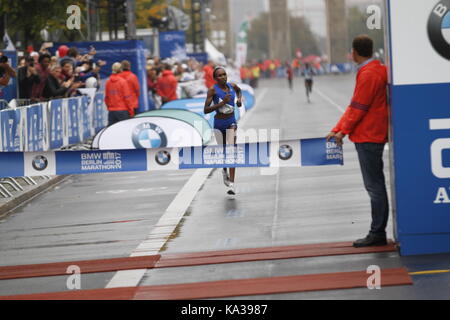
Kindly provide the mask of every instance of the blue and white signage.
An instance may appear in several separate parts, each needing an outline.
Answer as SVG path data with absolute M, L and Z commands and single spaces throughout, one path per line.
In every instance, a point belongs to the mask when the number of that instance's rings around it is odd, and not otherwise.
M 343 165 L 342 149 L 331 142 L 326 142 L 324 138 L 313 139 L 295 140 L 276 142 L 250 143 L 224 146 L 220 145 L 177 148 L 166 148 L 123 150 L 73 151 L 12 153 L 0 153 L 0 177 L 19 176 L 53 175 L 97 173 L 139 171 L 172 170 L 203 168 L 241 167 L 270 167 L 292 166 L 297 167 L 306 166 Z M 306 156 L 306 152 L 311 154 Z
M 62 99 L 52 100 L 49 104 L 48 108 L 49 114 L 49 119 L 50 149 L 57 149 L 63 146 L 64 141 L 63 136 L 63 126 L 64 124 L 63 120 L 63 116 Z
M 400 245 L 400 252 L 404 255 L 450 252 L 450 104 L 449 100 L 450 84 L 450 39 L 449 35 L 450 17 L 450 0 L 388 0 L 391 67 L 391 112 L 392 142 L 394 161 L 395 184 L 393 188 L 395 199 L 394 211 L 396 239 Z
M 184 31 L 169 31 L 165 32 L 160 32 L 159 35 L 160 56 L 162 59 L 169 58 L 174 58 L 180 60 L 187 59 L 186 48 L 186 36 Z
M 0 145 L 2 146 L 1 151 L 8 152 L 21 151 L 22 146 L 21 142 L 22 138 L 21 115 L 22 112 L 19 108 L 14 110 L 6 110 L 0 111 L 0 133 L 1 141 Z
M 104 150 L 132 149 L 192 146 L 201 146 L 203 141 L 200 132 L 186 122 L 176 119 L 160 117 L 139 117 L 118 122 L 108 127 L 99 134 L 98 141 L 99 149 Z

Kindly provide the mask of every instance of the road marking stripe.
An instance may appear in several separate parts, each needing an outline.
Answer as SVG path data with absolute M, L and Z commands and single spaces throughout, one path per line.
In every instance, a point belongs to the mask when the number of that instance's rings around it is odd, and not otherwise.
M 435 274 L 450 273 L 450 270 L 430 270 L 428 271 L 422 271 L 414 272 L 410 272 L 409 275 L 426 275 Z
M 328 96 L 321 91 L 316 87 L 315 91 L 325 100 L 335 107 L 342 113 L 346 112 L 345 111 L 344 109 L 335 102 Z

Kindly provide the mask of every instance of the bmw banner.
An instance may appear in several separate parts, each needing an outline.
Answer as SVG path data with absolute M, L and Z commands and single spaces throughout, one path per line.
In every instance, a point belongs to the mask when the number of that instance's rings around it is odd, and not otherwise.
M 0 111 L 0 130 L 1 144 L 2 148 L 1 151 L 7 152 L 22 151 L 22 144 L 21 146 L 22 139 L 21 114 L 22 111 L 19 108 L 14 110 L 6 110 Z
M 393 159 L 394 184 L 392 188 L 394 197 L 395 236 L 402 255 L 424 254 L 450 252 L 450 104 L 449 100 L 450 86 L 450 0 L 388 0 L 388 8 L 389 20 L 391 117 L 391 148 Z
M 43 104 L 36 104 L 26 108 L 26 124 L 27 122 L 26 131 L 26 151 L 40 151 L 44 150 L 44 125 Z
M 81 142 L 80 133 L 80 125 L 81 125 L 79 108 L 80 100 L 76 98 L 70 98 L 68 101 L 67 117 L 68 129 L 68 144 L 75 144 Z
M 50 143 L 50 149 L 57 149 L 63 146 L 64 141 L 63 140 L 63 121 L 62 100 L 60 99 L 56 100 L 49 102 L 48 108 L 49 114 L 49 121 Z
M 94 104 L 94 115 L 93 124 L 95 133 L 97 133 L 105 127 L 106 127 L 107 123 L 107 111 L 105 106 L 104 105 L 104 94 L 102 93 L 97 93 L 95 97 Z
M 343 165 L 343 156 L 342 149 L 333 142 L 328 142 L 323 138 L 313 139 L 294 140 L 274 142 L 249 143 L 233 145 L 200 146 L 196 147 L 117 150 L 75 151 L 37 152 L 15 153 L 0 153 L 0 164 L 9 164 L 0 166 L 0 177 L 19 176 L 54 175 L 117 172 L 142 171 L 172 170 L 204 168 L 241 167 L 270 167 L 292 166 L 297 167 L 308 166 Z M 304 152 L 311 152 L 313 156 L 305 157 Z

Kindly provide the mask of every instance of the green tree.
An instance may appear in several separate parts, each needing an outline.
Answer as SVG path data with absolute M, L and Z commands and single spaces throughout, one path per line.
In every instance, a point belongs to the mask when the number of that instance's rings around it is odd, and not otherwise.
M 66 26 L 66 21 L 69 16 L 66 12 L 67 8 L 72 4 L 79 5 L 82 11 L 84 8 L 84 1 L 62 0 L 46 0 L 45 2 L 41 0 L 23 0 L 19 1 L 13 0 L 2 0 L 0 3 L 0 15 L 5 14 L 7 18 L 7 22 L 6 26 L 7 30 L 10 35 L 17 35 L 15 40 L 21 40 L 23 48 L 29 44 L 39 45 L 42 41 L 40 33 L 42 29 L 47 29 L 50 33 L 56 30 L 61 30 L 66 39 L 74 41 L 80 37 L 80 32 L 77 30 L 68 30 Z

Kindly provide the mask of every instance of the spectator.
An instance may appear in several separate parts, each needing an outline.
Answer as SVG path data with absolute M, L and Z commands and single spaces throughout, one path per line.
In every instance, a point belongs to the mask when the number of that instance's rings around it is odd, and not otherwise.
M 121 63 L 115 62 L 112 67 L 112 74 L 106 83 L 105 90 L 105 103 L 107 106 L 109 112 L 108 117 L 108 125 L 112 125 L 120 121 L 128 119 L 134 116 L 134 107 L 132 103 L 131 97 L 132 93 L 125 79 L 124 79 L 119 75 L 122 71 L 122 67 Z
M 162 98 L 162 104 L 178 99 L 176 91 L 178 83 L 173 73 L 169 64 L 165 64 L 164 69 L 161 76 L 157 81 L 157 94 Z
M 47 99 L 63 98 L 63 97 L 67 96 L 70 90 L 74 90 L 78 88 L 82 83 L 76 83 L 71 79 L 67 81 L 63 82 L 60 79 L 60 75 L 63 69 L 59 65 L 55 65 L 50 68 L 50 73 L 47 79 L 46 84 L 43 91 L 43 97 Z
M 42 54 L 44 55 L 39 56 L 38 62 L 40 63 L 36 64 L 35 63 L 36 68 L 39 78 L 39 82 L 33 84 L 32 93 L 32 94 L 31 98 L 35 100 L 40 100 L 43 98 L 42 94 L 48 78 L 50 71 L 49 72 L 49 67 L 51 59 L 50 55 L 46 54 Z
M 96 82 L 99 83 L 99 73 L 102 66 L 106 65 L 106 61 L 99 60 L 96 64 L 91 60 L 90 60 L 83 62 L 83 64 L 79 67 L 78 71 L 77 80 L 86 83 L 86 81 L 90 78 L 94 78 L 98 81 Z
M 215 82 L 213 75 L 213 71 L 215 66 L 213 62 L 213 61 L 209 60 L 207 65 L 203 67 L 204 77 L 205 84 L 208 89 L 209 89 L 214 86 Z
M 58 49 L 58 55 L 60 59 L 64 58 L 67 54 L 69 50 L 69 48 L 65 45 L 61 45 Z
M 74 78 L 74 70 L 73 65 L 70 60 L 65 60 L 60 63 L 62 68 L 62 72 L 60 75 L 61 80 L 66 81 L 67 81 Z
M 8 85 L 11 78 L 12 77 L 16 77 L 16 73 L 12 67 L 8 64 L 8 60 L 7 56 L 3 56 L 1 53 L 0 58 L 0 97 L 1 99 L 3 95 L 2 91 L 4 87 Z
M 37 69 L 35 67 L 34 60 L 32 57 L 28 57 L 25 61 L 25 66 L 20 67 L 18 70 L 18 79 L 19 95 L 19 99 L 31 99 L 32 95 L 32 89 L 34 84 L 38 84 L 40 80 Z
M 260 68 L 258 64 L 256 63 L 251 67 L 252 79 L 252 87 L 254 88 L 258 88 L 258 84 L 260 76 Z
M 78 62 L 77 57 L 79 57 L 79 55 L 78 51 L 76 47 L 71 47 L 67 52 L 67 54 L 60 58 L 59 62 L 62 67 L 63 67 L 66 61 L 68 61 L 72 63 L 72 67 L 74 68 L 77 67 Z M 64 48 L 63 51 L 64 53 Z
M 121 77 L 126 80 L 128 84 L 130 87 L 132 95 L 132 102 L 134 110 L 135 108 L 135 113 L 136 115 L 139 105 L 140 87 L 138 78 L 135 74 L 131 72 L 131 64 L 128 60 L 123 60 L 121 64 L 122 66 L 122 70 L 123 70 L 120 74 Z

